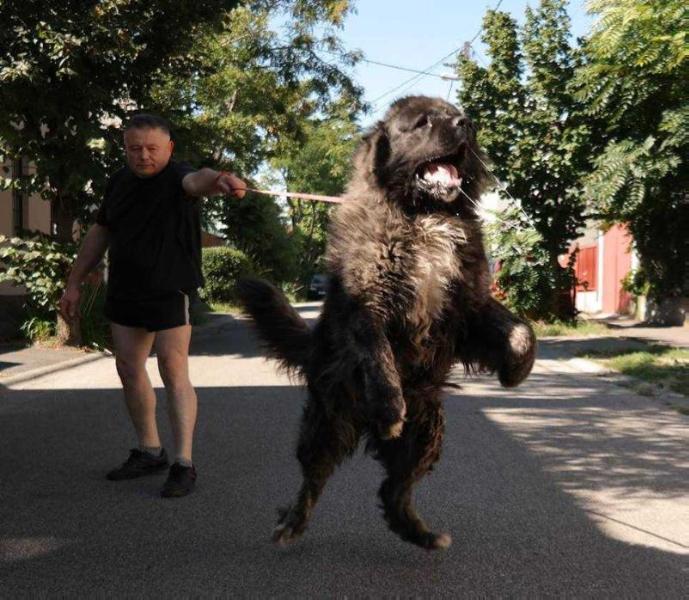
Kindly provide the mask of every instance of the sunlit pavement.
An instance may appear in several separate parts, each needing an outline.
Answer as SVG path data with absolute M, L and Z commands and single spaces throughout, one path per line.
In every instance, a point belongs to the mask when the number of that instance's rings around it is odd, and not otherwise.
M 556 345 L 541 344 L 541 359 L 527 384 L 515 390 L 502 390 L 490 378 L 463 380 L 459 371 L 453 380 L 463 389 L 448 388 L 446 441 L 439 467 L 417 488 L 417 507 L 431 525 L 452 534 L 455 542 L 446 553 L 432 554 L 403 543 L 386 530 L 375 499 L 382 472 L 375 462 L 359 453 L 331 479 L 304 538 L 288 548 L 275 548 L 269 541 L 277 507 L 289 501 L 299 482 L 298 465 L 293 455 L 303 392 L 261 357 L 243 321 L 235 326 L 195 341 L 190 369 L 201 401 L 194 460 L 199 471 L 198 490 L 185 499 L 163 500 L 156 495 L 164 477 L 116 483 L 104 480 L 105 471 L 123 461 L 134 440 L 125 414 L 112 357 L 0 390 L 0 597 L 121 595 L 136 596 L 368 596 L 609 597 L 680 598 L 689 591 L 689 419 L 655 401 L 588 375 L 561 369 Z M 165 440 L 170 440 L 161 392 L 160 424 Z M 162 389 L 154 358 L 148 366 L 155 386 Z M 317 313 L 317 304 L 299 308 L 310 317 Z

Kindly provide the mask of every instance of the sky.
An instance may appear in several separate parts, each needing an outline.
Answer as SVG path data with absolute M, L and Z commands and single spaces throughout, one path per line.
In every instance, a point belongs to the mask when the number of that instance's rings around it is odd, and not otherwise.
M 348 16 L 339 35 L 347 49 L 362 51 L 366 59 L 423 71 L 473 38 L 480 29 L 483 16 L 488 8 L 495 8 L 500 0 L 354 0 L 356 11 Z M 395 98 L 410 94 L 434 95 L 455 100 L 457 83 L 430 76 L 426 76 L 395 89 L 416 74 L 362 62 L 351 71 L 352 78 L 365 90 L 365 100 L 372 104 L 372 111 L 363 117 L 361 122 L 365 127 L 381 117 L 387 107 Z M 593 21 L 585 9 L 585 0 L 570 0 L 568 9 L 572 22 L 572 32 L 575 38 L 584 35 Z M 537 6 L 539 0 L 501 0 L 499 9 L 510 13 L 521 24 L 524 20 L 524 11 L 527 5 Z M 452 68 L 440 64 L 431 71 L 439 75 L 452 73 Z M 473 46 L 485 61 L 479 37 Z M 451 57 L 442 62 L 451 62 Z

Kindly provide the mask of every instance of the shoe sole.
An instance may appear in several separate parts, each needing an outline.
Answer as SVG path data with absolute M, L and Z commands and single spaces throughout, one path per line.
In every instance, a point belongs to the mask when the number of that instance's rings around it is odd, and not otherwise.
M 161 491 L 160 495 L 163 498 L 177 498 L 186 496 L 192 493 L 193 489 L 187 490 L 182 490 L 171 492 Z
M 122 476 L 117 475 L 113 476 L 109 473 L 106 475 L 106 479 L 110 481 L 119 481 L 135 479 L 147 476 L 155 475 L 169 468 L 169 464 L 167 463 L 162 465 L 150 468 L 149 470 L 133 474 Z

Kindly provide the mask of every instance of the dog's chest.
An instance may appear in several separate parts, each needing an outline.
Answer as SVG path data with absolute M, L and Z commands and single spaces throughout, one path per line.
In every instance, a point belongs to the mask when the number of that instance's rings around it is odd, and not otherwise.
M 361 236 L 353 235 L 348 255 L 351 260 L 342 265 L 345 287 L 363 300 L 371 309 L 385 317 L 406 320 L 415 328 L 427 329 L 432 321 L 440 316 L 449 299 L 452 284 L 461 277 L 462 248 L 467 242 L 467 234 L 459 220 L 444 216 L 424 215 L 411 222 L 388 221 L 377 227 L 366 228 Z

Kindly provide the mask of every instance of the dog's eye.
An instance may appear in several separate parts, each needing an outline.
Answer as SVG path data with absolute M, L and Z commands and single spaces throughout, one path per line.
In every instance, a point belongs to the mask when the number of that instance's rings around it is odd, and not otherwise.
M 414 124 L 413 128 L 416 129 L 425 127 L 429 125 L 430 125 L 430 120 L 427 114 L 424 114 L 417 118 L 417 119 L 414 123 Z

